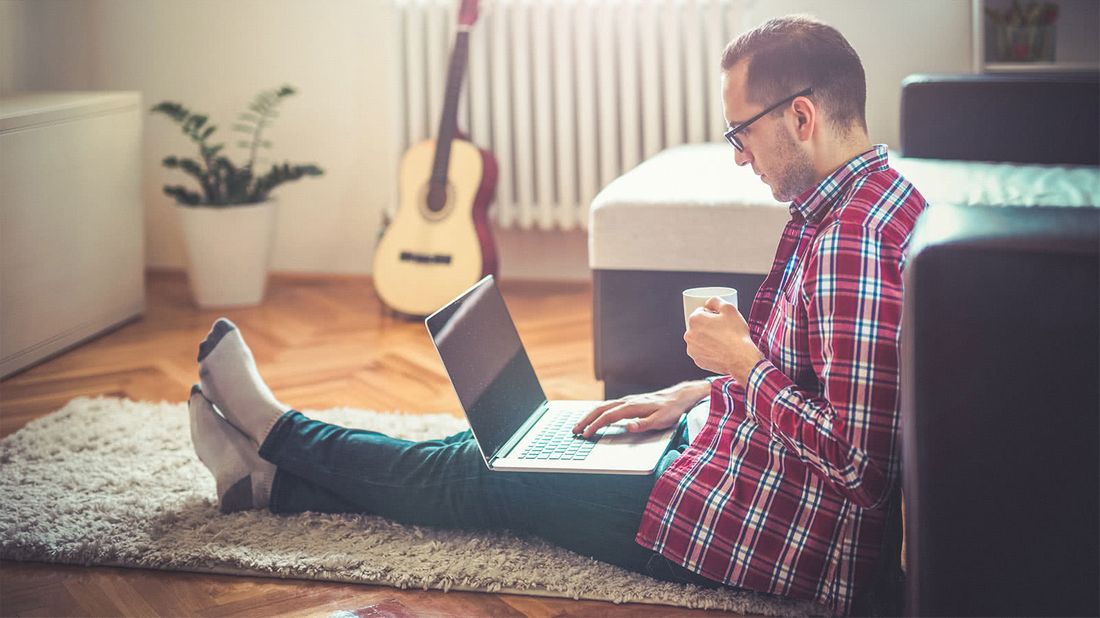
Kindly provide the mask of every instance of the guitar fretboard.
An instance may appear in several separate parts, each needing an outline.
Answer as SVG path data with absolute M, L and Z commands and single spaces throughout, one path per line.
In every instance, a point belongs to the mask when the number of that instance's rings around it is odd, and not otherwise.
M 451 145 L 457 131 L 457 118 L 458 98 L 461 90 L 468 57 L 468 37 L 469 33 L 465 30 L 460 30 L 457 35 L 448 72 L 448 80 L 442 116 L 440 123 L 436 145 L 436 149 L 431 178 L 431 183 L 438 186 L 445 186 L 450 157 Z

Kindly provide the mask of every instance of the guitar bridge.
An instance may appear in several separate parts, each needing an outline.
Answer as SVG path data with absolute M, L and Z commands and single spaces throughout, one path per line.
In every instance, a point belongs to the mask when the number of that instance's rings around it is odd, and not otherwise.
M 412 262 L 424 264 L 441 264 L 445 265 L 450 264 L 452 260 L 452 256 L 447 254 L 438 254 L 432 255 L 412 252 L 410 251 L 403 251 L 400 255 L 400 261 L 405 262 Z

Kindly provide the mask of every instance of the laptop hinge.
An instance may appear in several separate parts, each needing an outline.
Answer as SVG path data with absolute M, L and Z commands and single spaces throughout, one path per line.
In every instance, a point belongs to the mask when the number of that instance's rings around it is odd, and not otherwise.
M 544 400 L 536 410 L 535 413 L 531 414 L 521 427 L 490 457 L 489 462 L 490 468 L 496 460 L 506 458 L 511 452 L 549 409 L 549 402 Z

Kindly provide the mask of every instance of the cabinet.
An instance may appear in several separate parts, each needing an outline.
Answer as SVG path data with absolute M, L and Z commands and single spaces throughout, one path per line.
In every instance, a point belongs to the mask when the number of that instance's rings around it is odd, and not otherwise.
M 972 0 L 973 52 L 973 67 L 975 72 L 1063 72 L 1100 70 L 1100 47 L 1098 31 L 1100 24 L 1100 3 L 1095 0 L 1039 0 L 1039 4 L 1053 4 L 1059 13 L 1053 29 L 1053 59 L 1049 61 L 1038 61 L 1022 62 L 995 58 L 993 39 L 996 34 L 990 30 L 985 8 L 1003 11 L 1012 8 L 1013 0 Z M 1020 0 L 1019 4 L 1026 7 L 1035 0 Z
M 137 316 L 144 311 L 144 243 L 141 189 L 141 145 L 142 113 L 141 94 L 136 92 L 45 92 L 20 94 L 0 99 L 0 378 L 11 374 Z

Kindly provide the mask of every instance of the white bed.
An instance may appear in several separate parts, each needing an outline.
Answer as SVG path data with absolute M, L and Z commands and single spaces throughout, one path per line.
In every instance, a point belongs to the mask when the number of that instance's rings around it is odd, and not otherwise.
M 770 191 L 747 167 L 737 167 L 732 149 L 727 144 L 698 144 L 675 147 L 661 152 L 610 183 L 593 201 L 590 217 L 589 260 L 592 270 L 635 270 L 767 274 L 780 232 L 789 217 L 788 205 L 775 202 Z M 1070 206 L 1100 206 L 1100 168 L 1088 166 L 1031 165 L 906 158 L 890 154 L 890 164 L 918 188 L 930 204 Z
M 595 376 L 605 381 L 605 396 L 612 397 L 655 388 L 698 376 L 700 371 L 683 351 L 679 292 L 687 287 L 722 285 L 738 288 L 742 311 L 747 311 L 773 259 L 779 235 L 790 214 L 788 205 L 775 202 L 768 188 L 746 167 L 736 166 L 732 149 L 726 144 L 685 145 L 663 151 L 611 182 L 594 200 L 590 214 L 589 261 L 593 272 Z M 891 155 L 890 163 L 919 189 L 933 209 L 938 204 L 1002 206 L 1100 206 L 1100 168 L 1092 166 L 1029 165 L 928 159 L 908 159 Z

